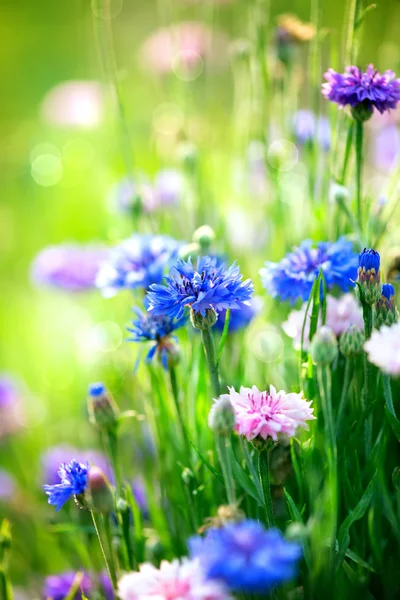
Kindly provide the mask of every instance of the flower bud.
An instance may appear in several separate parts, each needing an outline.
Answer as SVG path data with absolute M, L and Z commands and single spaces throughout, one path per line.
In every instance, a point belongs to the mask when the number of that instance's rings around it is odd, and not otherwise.
M 89 468 L 88 477 L 88 485 L 85 494 L 87 494 L 87 503 L 91 509 L 102 514 L 108 514 L 114 510 L 114 497 L 112 489 L 105 474 L 99 467 L 94 466 Z
M 322 326 L 316 333 L 313 338 L 310 345 L 310 353 L 313 363 L 317 365 L 322 364 L 329 364 L 334 361 L 338 353 L 338 345 L 336 337 L 331 329 L 326 326 Z
M 356 356 L 362 353 L 365 340 L 364 333 L 355 325 L 350 325 L 343 333 L 341 336 L 339 345 L 341 353 L 347 358 L 351 358 Z
M 179 249 L 178 255 L 180 259 L 187 261 L 190 257 L 192 260 L 198 257 L 199 256 L 201 249 L 199 244 L 194 242 L 193 243 L 187 244 L 183 246 Z
M 373 111 L 373 110 L 369 104 L 371 103 L 364 103 L 362 102 L 351 108 L 351 113 L 354 119 L 360 122 L 364 122 L 368 120 L 372 117 Z
M 216 311 L 212 308 L 206 308 L 204 317 L 200 312 L 195 312 L 191 307 L 190 312 L 190 320 L 193 326 L 197 329 L 203 330 L 208 329 L 214 326 L 218 318 Z
M 199 245 L 201 250 L 202 254 L 207 254 L 211 245 L 215 238 L 215 234 L 212 228 L 207 225 L 203 225 L 196 230 L 193 235 L 193 242 Z
M 210 411 L 208 421 L 209 426 L 216 435 L 229 436 L 235 427 L 235 413 L 228 395 L 223 395 L 215 402 Z
M 362 304 L 374 305 L 379 300 L 381 296 L 380 271 L 380 256 L 378 252 L 372 249 L 365 249 L 358 255 L 359 262 L 356 292 L 356 294 Z
M 103 383 L 96 383 L 89 386 L 88 405 L 89 419 L 91 423 L 100 429 L 109 429 L 114 427 L 117 423 L 119 415 L 119 411 L 115 402 Z
M 128 511 L 129 507 L 128 503 L 124 499 L 120 497 L 120 499 L 119 497 L 116 504 L 116 508 L 118 512 L 124 512 Z
M 193 472 L 187 467 L 183 469 L 182 474 L 182 479 L 184 482 L 184 483 L 188 485 L 194 478 L 194 476 Z
M 335 182 L 331 182 L 329 193 L 329 198 L 332 203 L 340 205 L 346 204 L 348 201 L 350 196 L 349 191 L 346 187 Z
M 398 312 L 395 303 L 395 291 L 393 285 L 389 284 L 383 284 L 381 290 L 381 296 L 375 305 L 375 324 L 378 329 L 383 325 L 390 326 L 398 321 Z

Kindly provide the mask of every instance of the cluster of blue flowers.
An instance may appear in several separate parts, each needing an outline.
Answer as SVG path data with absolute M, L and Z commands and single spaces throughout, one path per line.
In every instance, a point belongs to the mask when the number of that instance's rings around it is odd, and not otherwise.
M 44 485 L 43 488 L 48 496 L 48 503 L 56 507 L 58 512 L 70 498 L 84 494 L 88 480 L 88 466 L 78 462 L 75 460 L 71 460 L 71 462 L 67 464 L 61 464 L 58 472 L 61 482 L 61 483 L 53 485 Z

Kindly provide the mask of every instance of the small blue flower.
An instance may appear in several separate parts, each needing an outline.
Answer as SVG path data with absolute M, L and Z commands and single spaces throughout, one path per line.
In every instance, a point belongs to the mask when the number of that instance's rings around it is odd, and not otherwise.
M 133 335 L 127 340 L 130 341 L 140 343 L 152 341 L 156 343 L 150 349 L 146 357 L 146 362 L 149 363 L 158 354 L 165 369 L 167 368 L 168 354 L 172 350 L 173 344 L 172 340 L 176 338 L 170 335 L 185 324 L 187 320 L 185 316 L 177 320 L 166 315 L 155 315 L 151 313 L 146 313 L 138 308 L 134 308 L 133 311 L 137 318 L 131 322 L 131 327 L 126 328 Z
M 114 297 L 121 289 L 129 289 L 148 288 L 152 283 L 161 283 L 166 266 L 176 257 L 180 243 L 167 236 L 135 234 L 110 251 L 109 258 L 101 265 L 96 278 L 96 286 L 102 290 L 103 297 Z
M 395 291 L 393 285 L 391 284 L 384 284 L 383 283 L 381 293 L 382 291 L 382 296 L 386 298 L 389 302 L 393 300 L 395 295 Z
M 97 397 L 102 395 L 106 392 L 106 388 L 104 384 L 101 382 L 95 382 L 97 383 L 90 384 L 88 390 L 88 394 L 93 397 Z
M 242 276 L 235 262 L 230 268 L 226 269 L 224 265 L 218 264 L 218 259 L 205 256 L 198 259 L 196 270 L 192 264 L 190 258 L 187 262 L 179 260 L 166 279 L 166 285 L 152 285 L 147 295 L 149 303 L 149 310 L 155 315 L 166 315 L 178 318 L 183 317 L 185 306 L 190 306 L 194 313 L 198 313 L 204 317 L 207 309 L 213 309 L 218 313 L 229 308 L 238 309 L 250 300 L 253 292 L 253 285 L 250 280 L 242 281 Z
M 374 269 L 375 273 L 378 273 L 380 266 L 380 256 L 378 252 L 371 248 L 369 249 L 364 248 L 364 250 L 359 254 L 358 261 L 358 266 L 368 272 Z
M 69 464 L 61 464 L 58 473 L 61 480 L 61 483 L 53 485 L 44 485 L 43 488 L 48 496 L 48 503 L 56 507 L 58 512 L 62 507 L 71 497 L 80 495 L 84 493 L 87 484 L 88 476 L 88 466 L 78 462 L 73 459 Z
M 278 263 L 266 262 L 264 268 L 260 270 L 263 286 L 272 297 L 279 297 L 282 301 L 290 300 L 292 304 L 299 299 L 307 301 L 314 281 L 321 268 L 324 275 L 328 290 L 337 285 L 342 291 L 347 291 L 353 286 L 352 282 L 357 276 L 357 254 L 353 252 L 352 243 L 341 237 L 336 243 L 322 242 L 315 244 L 310 240 L 305 240 L 296 248 Z
M 208 530 L 204 538 L 195 535 L 188 542 L 191 557 L 199 559 L 202 568 L 207 578 L 222 580 L 232 591 L 263 593 L 271 589 L 275 585 L 296 577 L 298 563 L 302 553 L 300 545 L 296 543 L 286 541 L 278 530 L 273 529 L 265 530 L 262 525 L 253 520 L 245 520 L 240 522 L 228 524 L 221 528 Z

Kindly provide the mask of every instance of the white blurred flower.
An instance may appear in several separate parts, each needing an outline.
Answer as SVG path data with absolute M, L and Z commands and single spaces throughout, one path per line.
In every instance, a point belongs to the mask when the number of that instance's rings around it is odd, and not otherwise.
M 91 129 L 97 127 L 102 122 L 104 115 L 104 105 L 103 92 L 101 84 L 95 81 L 75 80 L 61 82 L 51 89 L 46 95 L 41 106 L 41 114 L 43 119 L 49 123 L 63 127 L 74 127 Z
M 378 330 L 374 330 L 370 339 L 364 344 L 364 348 L 368 355 L 368 360 L 373 364 L 378 367 L 384 372 L 391 375 L 396 376 L 400 375 L 400 322 L 389 327 L 385 325 Z

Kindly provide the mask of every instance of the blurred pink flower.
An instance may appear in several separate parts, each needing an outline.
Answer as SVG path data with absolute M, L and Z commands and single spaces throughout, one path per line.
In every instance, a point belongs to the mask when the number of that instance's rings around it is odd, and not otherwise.
M 228 40 L 223 33 L 213 31 L 205 25 L 199 22 L 183 22 L 158 29 L 144 42 L 140 52 L 141 61 L 144 67 L 158 74 L 164 74 L 177 70 L 181 73 L 189 75 L 191 71 L 198 69 L 202 62 L 218 66 L 226 61 L 228 54 Z
M 74 127 L 91 129 L 96 127 L 102 122 L 104 115 L 104 108 L 103 91 L 100 83 L 95 81 L 75 80 L 61 82 L 51 89 L 46 95 L 41 105 L 41 114 L 43 119 L 49 123 L 63 127 Z
M 353 294 L 349 293 L 337 298 L 327 294 L 327 305 L 326 324 L 334 333 L 338 337 L 346 330 L 349 325 L 356 325 L 362 330 L 364 326 L 361 306 L 355 298 Z M 301 337 L 303 324 L 306 311 L 306 303 L 304 303 L 300 310 L 294 310 L 290 312 L 287 321 L 281 324 L 284 332 L 293 339 L 293 345 L 296 350 L 299 350 L 301 346 Z M 304 336 L 304 349 L 307 350 L 309 346 L 310 313 L 306 320 Z M 319 325 L 321 325 L 321 318 L 319 318 Z
M 370 339 L 364 344 L 364 348 L 368 355 L 368 360 L 373 364 L 379 368 L 385 373 L 395 376 L 400 376 L 400 322 L 389 327 L 385 325 L 378 330 L 374 330 Z
M 260 392 L 255 385 L 251 388 L 241 387 L 238 393 L 233 387 L 229 389 L 231 394 L 222 396 L 219 398 L 229 398 L 234 409 L 236 421 L 235 429 L 238 434 L 244 436 L 250 441 L 257 437 L 261 437 L 264 441 L 269 437 L 276 441 L 279 433 L 290 436 L 294 436 L 298 427 L 302 427 L 308 430 L 307 421 L 315 419 L 312 413 L 314 409 L 310 407 L 311 403 L 303 398 L 303 393 L 287 393 L 282 390 L 278 392 L 272 384 L 269 391 Z

